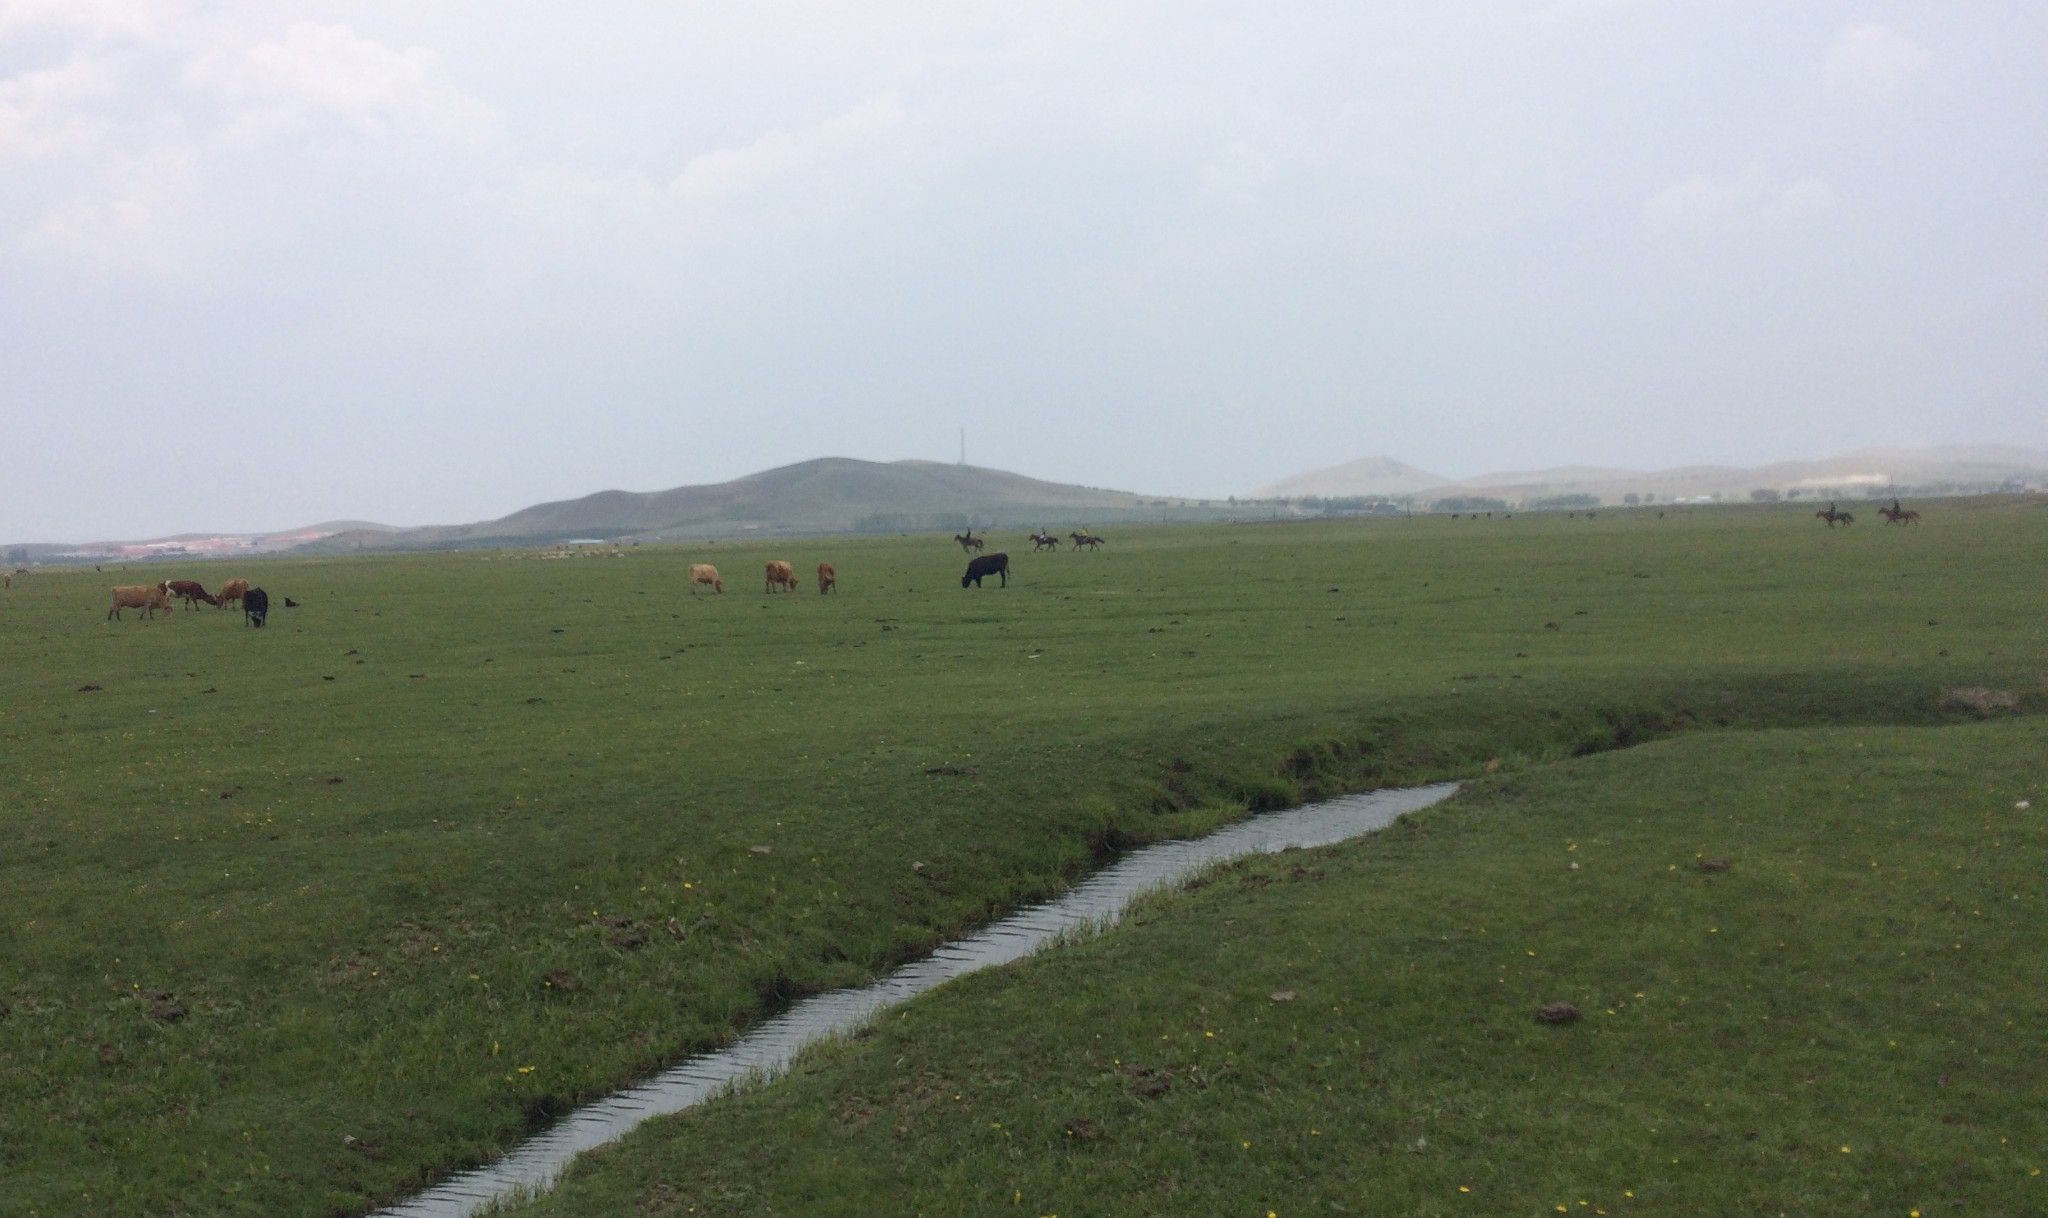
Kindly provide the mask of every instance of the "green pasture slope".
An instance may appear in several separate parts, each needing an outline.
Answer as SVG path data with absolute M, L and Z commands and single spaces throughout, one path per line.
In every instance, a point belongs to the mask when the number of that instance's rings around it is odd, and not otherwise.
M 581 1099 L 716 1043 L 796 995 L 865 978 L 1006 907 L 1059 890 L 1108 852 L 1326 791 L 1484 772 L 1531 778 L 1552 762 L 1695 727 L 1941 723 L 1945 688 L 2017 690 L 2023 712 L 2042 706 L 2041 556 L 2048 551 L 2048 510 L 2031 500 L 1945 506 L 1918 529 L 1827 530 L 1798 510 L 1131 530 L 1099 553 L 1037 555 L 1011 537 L 1012 586 L 962 592 L 959 551 L 942 537 L 636 549 L 617 559 L 474 553 L 108 572 L 40 570 L 0 596 L 0 1214 L 353 1214 L 493 1152 Z M 272 592 L 272 624 L 260 633 L 208 608 L 152 622 L 102 622 L 109 582 L 245 575 Z M 757 582 L 764 558 L 837 565 L 840 593 L 764 596 Z M 689 596 L 686 565 L 708 559 L 725 571 L 727 594 Z

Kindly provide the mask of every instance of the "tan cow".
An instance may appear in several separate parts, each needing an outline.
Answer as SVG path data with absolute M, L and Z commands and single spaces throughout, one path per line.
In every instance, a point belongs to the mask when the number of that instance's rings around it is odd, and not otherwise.
M 710 564 L 693 564 L 690 569 L 691 592 L 694 596 L 696 586 L 701 585 L 713 586 L 715 592 L 722 594 L 723 585 L 716 567 Z
M 249 582 L 245 579 L 238 578 L 227 581 L 217 594 L 217 607 L 225 607 L 231 602 L 239 603 L 249 587 Z
M 832 592 L 836 585 L 836 572 L 831 563 L 819 563 L 817 570 L 818 587 L 821 595 Z
M 782 560 L 775 560 L 767 563 L 765 569 L 766 591 L 772 592 L 779 588 L 791 592 L 796 591 L 798 585 L 792 564 Z
M 173 610 L 168 591 L 161 586 L 116 586 L 111 589 L 112 602 L 107 614 L 108 619 L 120 618 L 124 608 L 137 608 L 145 611 L 145 617 L 153 618 L 159 608 L 169 615 Z

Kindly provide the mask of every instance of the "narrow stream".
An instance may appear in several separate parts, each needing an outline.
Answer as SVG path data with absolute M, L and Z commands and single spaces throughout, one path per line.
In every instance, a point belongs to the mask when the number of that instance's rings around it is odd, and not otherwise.
M 1385 827 L 1402 814 L 1448 799 L 1458 784 L 1446 783 L 1339 798 L 1252 818 L 1193 841 L 1170 841 L 1134 851 L 1092 876 L 1059 899 L 1019 911 L 968 938 L 957 940 L 865 987 L 830 992 L 801 1001 L 722 1050 L 689 1059 L 653 1078 L 576 1110 L 548 1130 L 525 1141 L 497 1162 L 462 1174 L 371 1218 L 465 1218 L 520 1192 L 546 1189 L 578 1153 L 620 1139 L 646 1120 L 696 1106 L 749 1078 L 768 1079 L 786 1070 L 801 1049 L 824 1038 L 849 1033 L 887 1009 L 960 976 L 1019 959 L 1077 929 L 1113 923 L 1136 897 L 1189 880 L 1213 865 L 1248 855 L 1329 845 Z

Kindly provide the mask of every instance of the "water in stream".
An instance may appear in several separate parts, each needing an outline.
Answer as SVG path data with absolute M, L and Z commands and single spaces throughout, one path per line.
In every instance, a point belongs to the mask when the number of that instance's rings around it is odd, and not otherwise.
M 525 1141 L 497 1162 L 463 1173 L 372 1218 L 465 1218 L 517 1193 L 546 1188 L 577 1153 L 619 1139 L 646 1120 L 695 1106 L 750 1078 L 767 1079 L 785 1070 L 802 1048 L 822 1039 L 851 1032 L 881 1012 L 959 976 L 1016 960 L 1078 929 L 1111 923 L 1139 896 L 1186 881 L 1213 865 L 1251 854 L 1328 845 L 1385 827 L 1399 816 L 1450 797 L 1455 783 L 1343 797 L 1243 821 L 1196 840 L 1161 843 L 1129 853 L 1058 899 L 1019 911 L 972 936 L 948 944 L 869 986 L 830 992 L 803 1000 L 722 1050 L 689 1059 L 653 1078 L 576 1110 L 548 1130 Z

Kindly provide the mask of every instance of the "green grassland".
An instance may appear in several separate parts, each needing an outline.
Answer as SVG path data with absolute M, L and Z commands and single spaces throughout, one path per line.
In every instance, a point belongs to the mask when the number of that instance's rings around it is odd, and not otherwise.
M 2032 718 L 1959 727 L 1702 733 L 1487 781 L 1374 837 L 1322 851 L 1268 857 L 1212 873 L 1195 891 L 1152 901 L 1111 934 L 940 990 L 882 1019 L 872 1031 L 812 1053 L 785 1082 L 658 1123 L 574 1166 L 560 1191 L 512 1212 L 523 1218 L 866 1214 L 903 1214 L 1216 1215 L 2018 1215 L 2048 1212 L 2048 989 L 2042 862 L 2047 859 L 2048 723 Z M 1563 1000 L 1583 1016 L 1554 1027 L 1532 1016 Z
M 1006 907 L 1059 890 L 1119 846 L 1181 834 L 1324 791 L 1484 772 L 1516 777 L 1570 757 L 1696 727 L 1935 723 L 1960 716 L 1941 691 L 1963 685 L 2011 689 L 2039 710 L 2044 648 L 2037 558 L 2048 549 L 2048 510 L 2006 499 L 1944 510 L 1919 529 L 1827 531 L 1798 511 L 1747 511 L 1131 530 L 1100 553 L 1033 555 L 1016 539 L 1010 588 L 959 589 L 960 553 L 941 537 L 635 549 L 618 558 L 476 553 L 111 572 L 39 571 L 0 596 L 0 1141 L 0 1214 L 325 1214 L 358 1212 L 504 1146 L 580 1099 L 720 1042 L 793 996 L 865 978 Z M 259 632 L 209 608 L 156 621 L 102 622 L 109 582 L 246 575 L 272 592 L 272 625 Z M 838 566 L 840 593 L 766 596 L 753 582 L 766 557 Z M 689 596 L 687 563 L 719 562 L 728 593 Z

